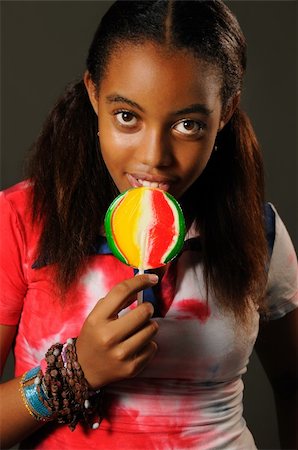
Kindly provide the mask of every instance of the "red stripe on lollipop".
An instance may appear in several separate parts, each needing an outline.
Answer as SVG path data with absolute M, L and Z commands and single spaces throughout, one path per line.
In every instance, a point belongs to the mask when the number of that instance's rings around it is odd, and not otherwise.
M 154 219 L 154 226 L 149 231 L 150 252 L 148 258 L 148 262 L 151 267 L 159 267 L 164 260 L 164 255 L 171 245 L 173 241 L 173 234 L 175 231 L 175 220 L 173 212 L 167 200 L 162 192 L 157 190 L 152 190 L 152 204 Z

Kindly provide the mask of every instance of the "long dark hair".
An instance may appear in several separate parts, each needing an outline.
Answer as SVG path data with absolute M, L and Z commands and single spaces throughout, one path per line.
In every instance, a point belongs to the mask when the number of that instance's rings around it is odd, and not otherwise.
M 108 172 L 102 159 L 97 137 L 97 118 L 91 106 L 82 80 L 67 89 L 50 114 L 34 147 L 29 167 L 29 176 L 34 184 L 33 205 L 33 220 L 42 220 L 43 229 L 38 248 L 39 261 L 55 262 L 57 266 L 57 279 L 61 288 L 67 289 L 75 279 L 97 237 L 106 209 L 117 193 L 115 185 Z M 244 314 L 250 299 L 260 304 L 265 284 L 265 270 L 267 254 L 263 212 L 264 196 L 262 160 L 256 138 L 247 117 L 238 107 L 231 119 L 218 135 L 217 141 L 218 151 L 213 154 L 203 173 L 188 191 L 185 201 L 187 210 L 187 197 L 191 197 L 196 220 L 201 235 L 203 254 L 203 261 L 206 284 L 214 290 L 221 304 L 239 315 Z M 236 18 L 222 1 L 190 0 L 180 0 L 127 1 L 117 0 L 103 18 L 95 34 L 87 59 L 87 69 L 94 84 L 99 88 L 109 62 L 109 57 L 115 48 L 127 42 L 138 44 L 149 41 L 176 49 L 185 49 L 219 69 L 222 81 L 221 97 L 224 110 L 240 89 L 246 65 L 246 43 Z

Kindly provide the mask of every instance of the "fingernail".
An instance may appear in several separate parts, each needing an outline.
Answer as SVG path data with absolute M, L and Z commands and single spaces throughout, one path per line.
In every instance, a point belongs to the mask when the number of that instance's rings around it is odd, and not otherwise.
M 148 274 L 148 278 L 149 280 L 152 284 L 156 284 L 158 282 L 159 278 L 156 274 Z

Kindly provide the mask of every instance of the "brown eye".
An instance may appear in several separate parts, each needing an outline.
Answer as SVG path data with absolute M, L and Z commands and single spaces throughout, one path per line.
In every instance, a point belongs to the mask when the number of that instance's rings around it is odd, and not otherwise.
M 184 129 L 188 131 L 192 131 L 194 130 L 196 125 L 195 122 L 191 121 L 184 121 L 183 124 Z
M 135 115 L 128 111 L 117 111 L 115 115 L 117 120 L 121 125 L 128 126 L 132 126 L 136 125 L 137 121 L 137 119 L 135 116 Z
M 203 131 L 205 125 L 201 123 L 194 120 L 186 119 L 175 124 L 173 128 L 179 133 L 184 135 L 189 136 L 195 135 Z

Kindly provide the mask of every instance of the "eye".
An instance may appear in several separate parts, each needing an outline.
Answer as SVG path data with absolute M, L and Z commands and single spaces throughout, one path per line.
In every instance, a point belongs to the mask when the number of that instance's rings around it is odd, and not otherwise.
M 199 134 L 201 134 L 205 128 L 205 124 L 202 124 L 204 123 L 189 119 L 185 119 L 175 124 L 173 127 L 178 133 L 183 134 L 187 136 L 193 136 Z
M 137 124 L 137 120 L 136 116 L 132 113 L 128 111 L 124 110 L 122 110 L 114 113 L 114 117 L 115 116 L 118 123 L 123 126 L 134 126 Z

